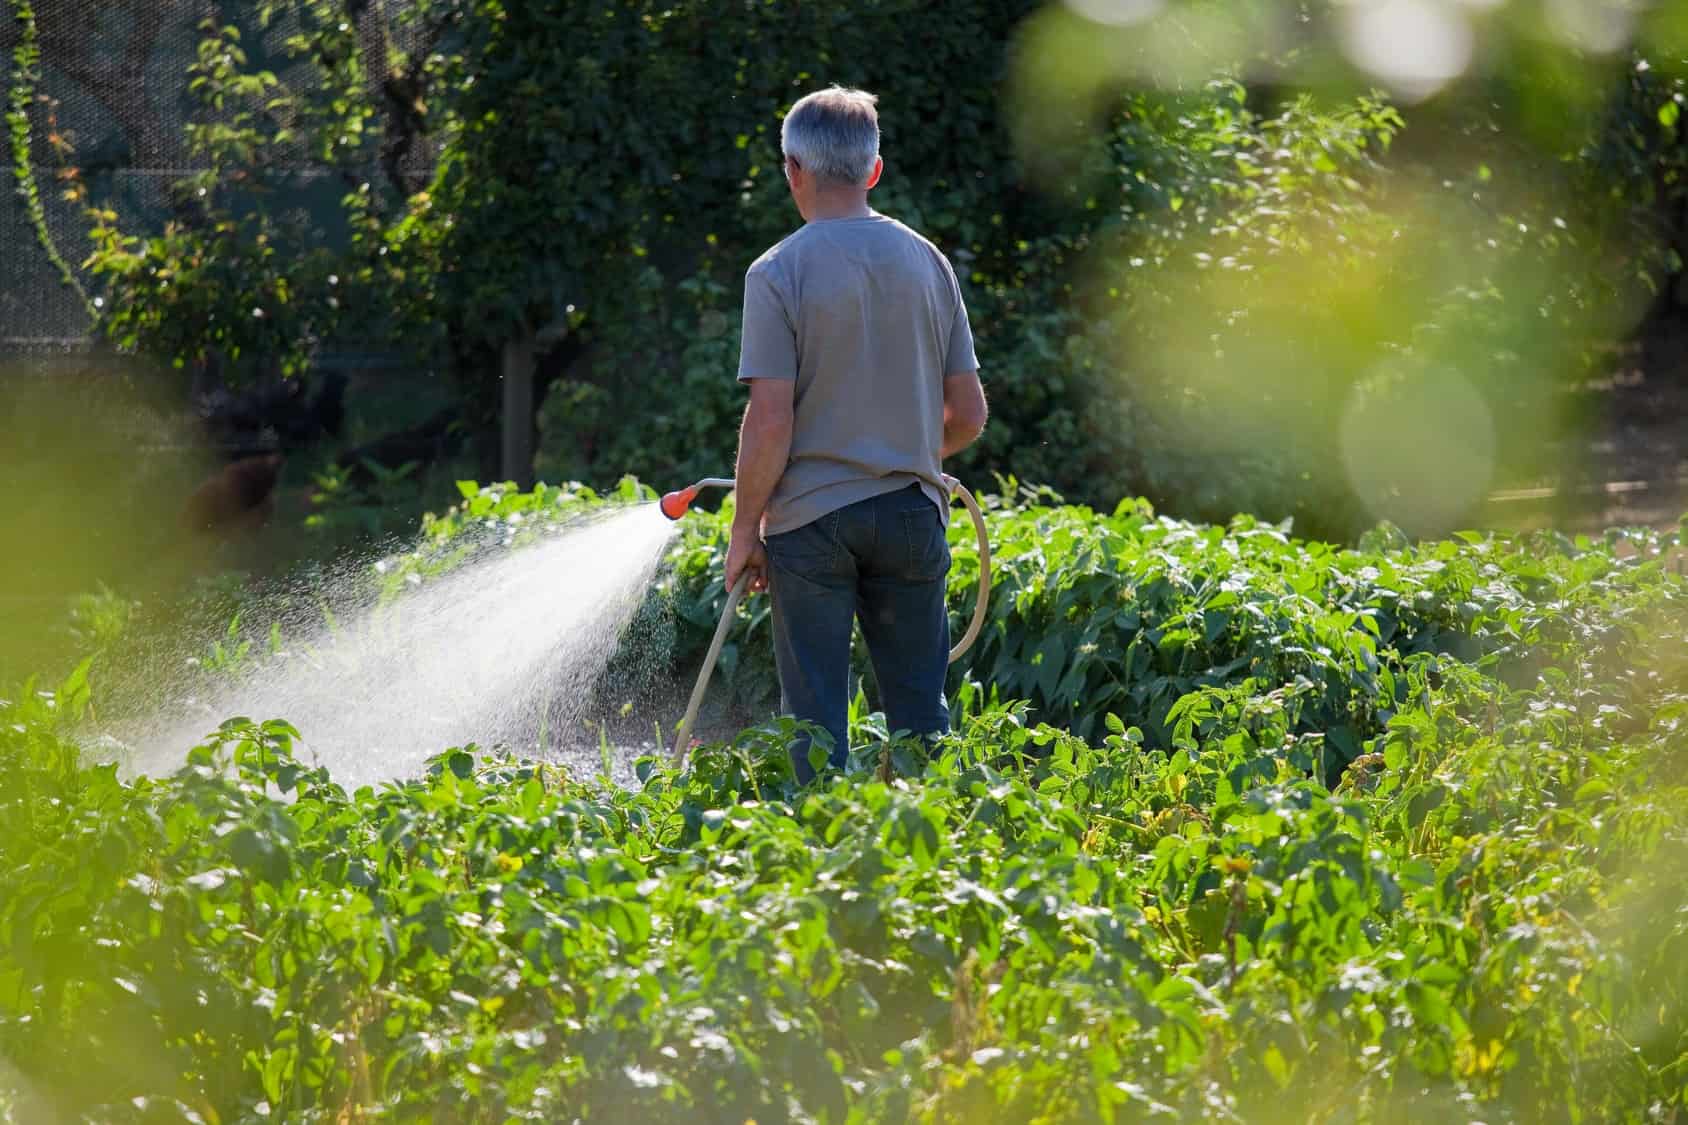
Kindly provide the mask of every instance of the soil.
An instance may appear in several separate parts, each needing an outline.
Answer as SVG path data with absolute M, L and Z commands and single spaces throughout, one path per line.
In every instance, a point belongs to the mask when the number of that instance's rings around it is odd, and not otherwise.
M 1567 395 L 1562 415 L 1584 421 L 1548 441 L 1544 462 L 1556 468 L 1537 478 L 1498 482 L 1480 518 L 1483 525 L 1515 530 L 1554 526 L 1571 533 L 1589 533 L 1620 526 L 1676 527 L 1688 509 L 1688 323 L 1662 322 L 1647 330 L 1641 339 L 1614 352 L 1610 374 Z

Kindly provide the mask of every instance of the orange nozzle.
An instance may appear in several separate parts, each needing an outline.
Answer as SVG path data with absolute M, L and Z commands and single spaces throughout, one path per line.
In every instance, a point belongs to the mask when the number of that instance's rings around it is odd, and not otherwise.
M 692 501 L 696 498 L 698 491 L 696 485 L 684 489 L 671 492 L 662 497 L 659 506 L 662 514 L 671 520 L 677 521 L 686 514 Z

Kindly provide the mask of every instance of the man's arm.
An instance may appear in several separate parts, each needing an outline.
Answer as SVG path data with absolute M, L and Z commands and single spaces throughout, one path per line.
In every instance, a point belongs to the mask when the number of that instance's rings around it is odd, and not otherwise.
M 762 518 L 776 486 L 787 466 L 793 432 L 795 380 L 762 378 L 748 380 L 751 398 L 742 423 L 736 470 L 735 513 L 728 552 L 726 580 L 730 589 L 747 569 L 752 575 L 752 590 L 764 590 L 767 584 L 766 563 L 761 540 Z
M 982 385 L 976 371 L 946 374 L 943 384 L 943 435 L 940 458 L 946 459 L 969 447 L 982 433 L 988 417 L 988 409 Z

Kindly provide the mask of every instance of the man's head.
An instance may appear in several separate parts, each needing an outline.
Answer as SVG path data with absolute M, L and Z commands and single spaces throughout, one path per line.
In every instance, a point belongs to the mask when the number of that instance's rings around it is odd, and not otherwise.
M 786 172 L 794 198 L 806 219 L 854 202 L 860 206 L 867 191 L 876 184 L 882 171 L 875 96 L 864 91 L 835 87 L 809 94 L 797 102 L 783 120 L 781 138 Z

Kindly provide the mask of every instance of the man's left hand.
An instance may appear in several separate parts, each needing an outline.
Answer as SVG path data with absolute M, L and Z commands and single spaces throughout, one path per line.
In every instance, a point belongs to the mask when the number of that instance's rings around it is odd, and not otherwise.
M 748 573 L 750 577 L 749 591 L 754 592 L 766 591 L 768 585 L 766 556 L 764 544 L 756 530 L 735 527 L 731 535 L 726 565 L 726 583 L 729 590 L 735 586 L 742 575 Z

